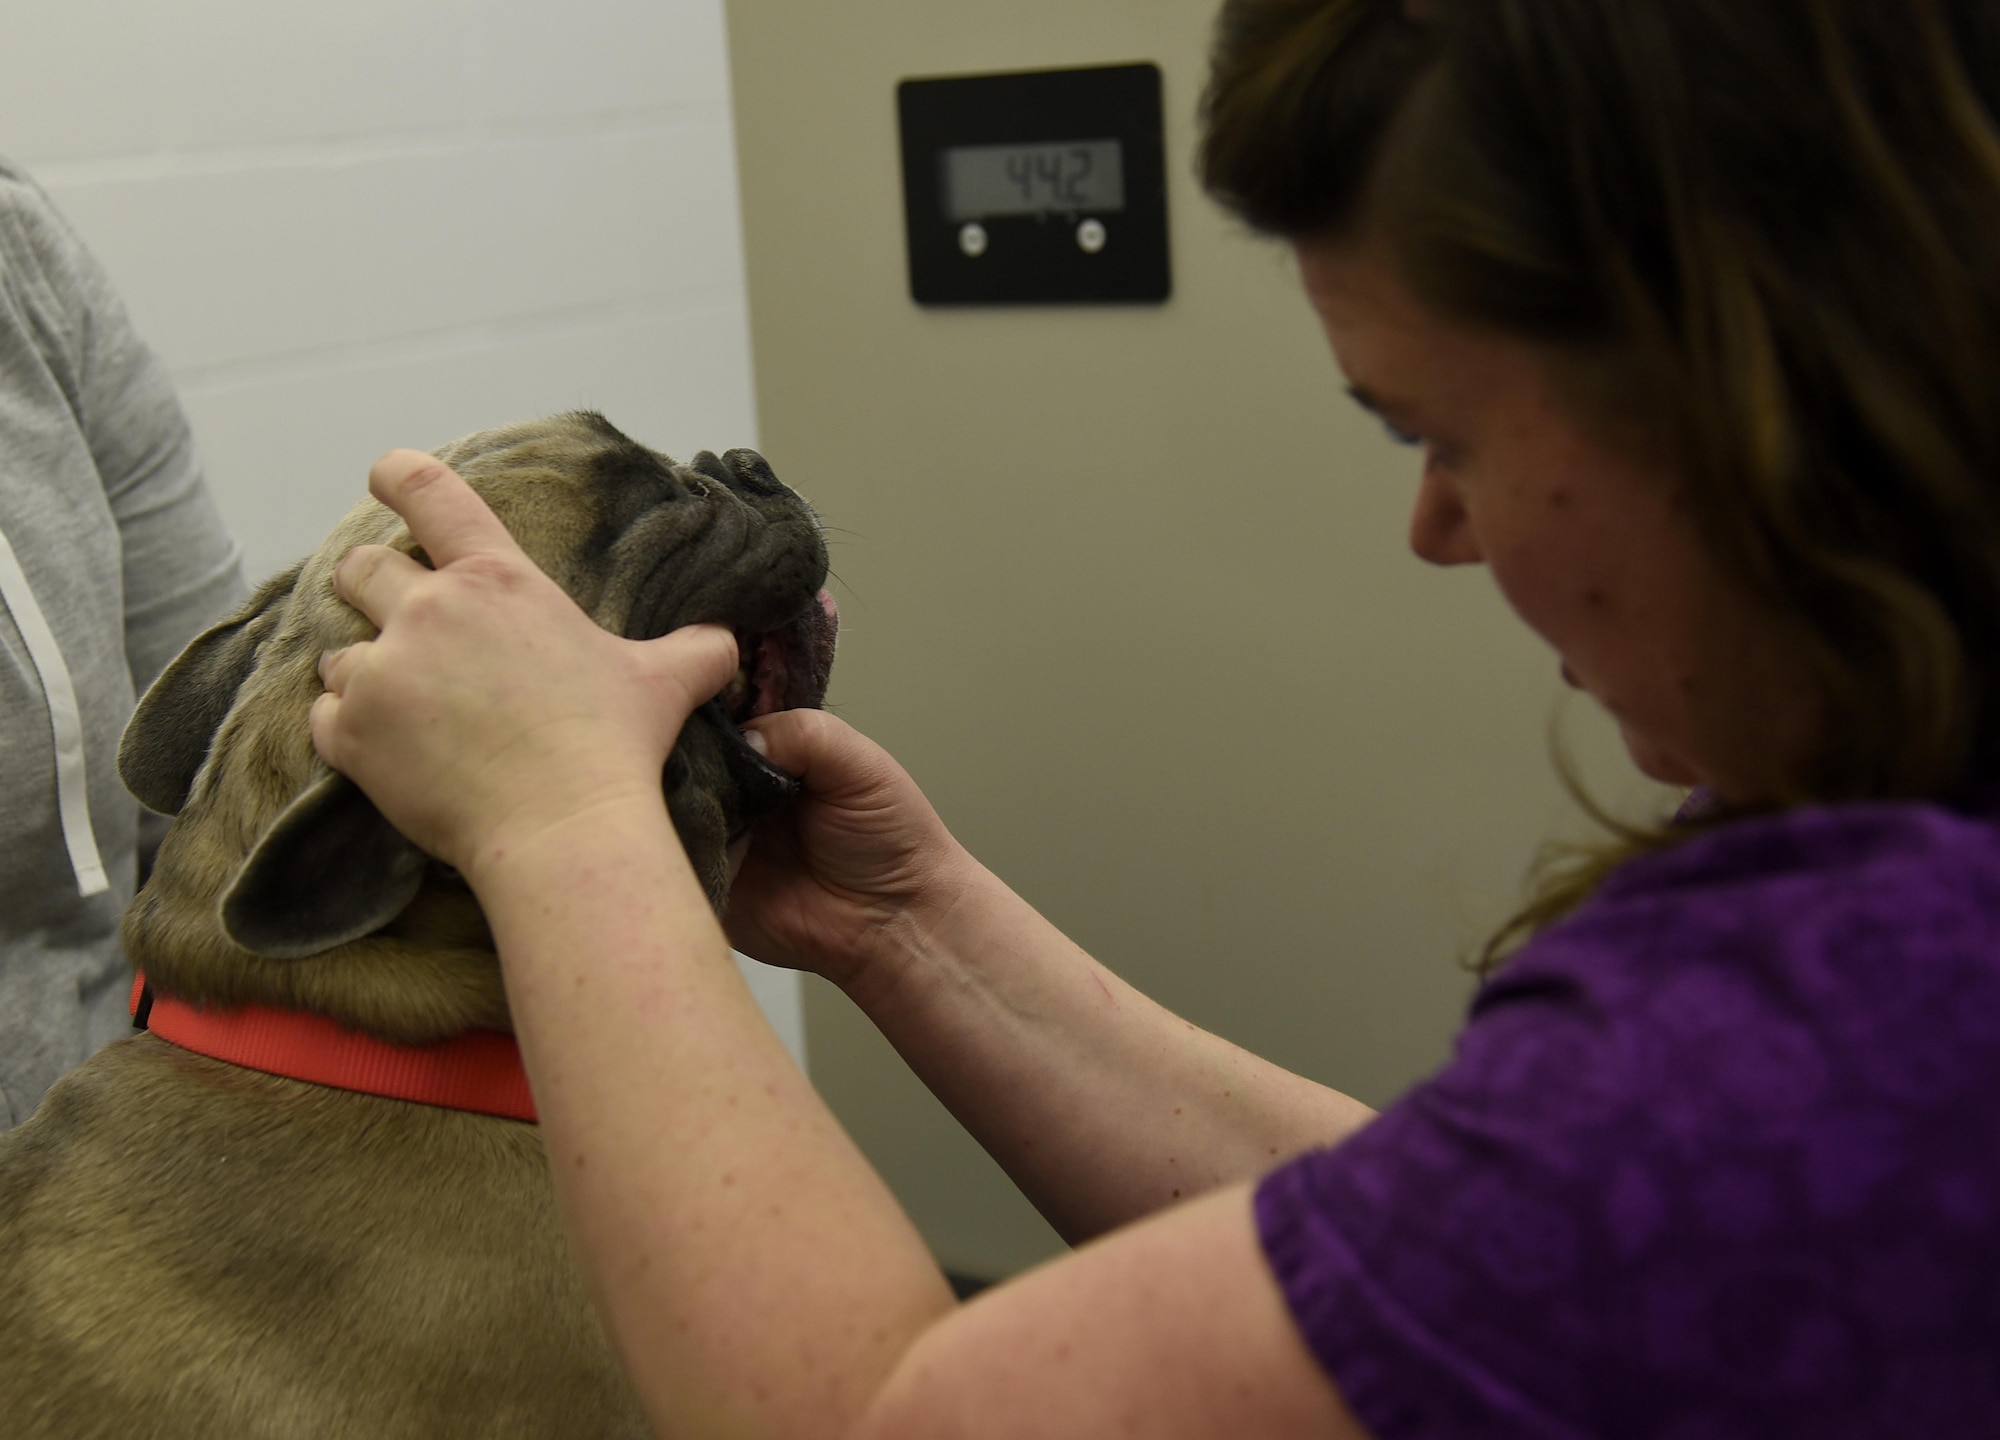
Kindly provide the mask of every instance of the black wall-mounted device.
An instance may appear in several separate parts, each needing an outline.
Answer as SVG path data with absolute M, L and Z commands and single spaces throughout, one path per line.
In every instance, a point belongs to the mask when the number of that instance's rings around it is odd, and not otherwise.
M 905 80 L 898 91 L 911 295 L 925 305 L 1161 302 L 1171 295 L 1160 72 L 1152 63 L 1106 67 Z

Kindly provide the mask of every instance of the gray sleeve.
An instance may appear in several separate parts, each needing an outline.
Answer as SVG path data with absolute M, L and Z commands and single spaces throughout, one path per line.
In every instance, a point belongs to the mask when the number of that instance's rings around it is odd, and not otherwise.
M 63 309 L 66 373 L 60 377 L 83 430 L 119 532 L 122 555 L 125 652 L 135 691 L 141 693 L 189 640 L 235 605 L 246 592 L 239 551 L 204 483 L 191 432 L 162 362 L 139 338 L 104 272 L 47 197 L 18 171 L 7 176 L 32 188 L 35 202 L 22 207 L 19 216 L 51 292 Z

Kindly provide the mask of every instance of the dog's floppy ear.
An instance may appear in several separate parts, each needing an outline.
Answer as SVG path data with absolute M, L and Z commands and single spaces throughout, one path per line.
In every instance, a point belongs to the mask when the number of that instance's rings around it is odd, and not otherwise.
M 424 854 L 392 827 L 352 781 L 330 770 L 290 804 L 246 859 L 220 902 L 223 928 L 232 942 L 267 959 L 302 959 L 369 934 L 393 920 L 416 896 L 428 862 Z
M 255 665 L 259 647 L 277 623 L 302 567 L 302 563 L 266 582 L 242 609 L 194 639 L 147 690 L 123 734 L 118 755 L 119 774 L 128 791 L 153 811 L 174 816 L 184 807 L 196 776 L 242 684 Z

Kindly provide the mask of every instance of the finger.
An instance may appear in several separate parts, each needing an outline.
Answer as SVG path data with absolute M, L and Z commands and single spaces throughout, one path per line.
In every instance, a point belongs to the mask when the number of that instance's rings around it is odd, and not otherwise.
M 360 658 L 360 653 L 368 642 L 361 643 L 322 653 L 318 666 L 319 675 L 324 689 L 339 695 L 346 689 L 347 680 Z
M 764 741 L 764 758 L 798 779 L 809 795 L 834 804 L 861 804 L 873 808 L 886 802 L 886 796 L 899 796 L 922 809 L 925 797 L 884 749 L 848 723 L 820 710 L 779 710 L 744 725 L 744 733 Z
M 776 712 L 755 719 L 743 728 L 774 766 L 801 779 L 809 791 L 829 798 L 847 794 L 860 794 L 875 789 L 894 777 L 897 768 L 888 753 L 844 722 L 822 711 L 802 709 Z
M 329 690 L 316 697 L 309 710 L 309 730 L 314 747 L 324 761 L 338 771 L 342 767 L 336 757 L 338 746 L 337 732 L 341 697 Z
M 380 629 L 412 588 L 423 583 L 430 573 L 410 556 L 385 546 L 363 545 L 350 550 L 336 566 L 332 582 L 336 596 L 363 614 Z
M 405 520 L 415 541 L 425 550 L 434 565 L 439 568 L 476 553 L 516 553 L 520 548 L 484 500 L 451 468 L 427 453 L 397 449 L 380 458 L 370 470 L 370 493 Z
M 820 710 L 796 709 L 760 717 L 745 728 L 762 738 L 766 760 L 779 769 L 797 777 L 808 797 L 840 809 L 849 807 L 881 816 L 902 816 L 896 823 L 914 825 L 950 845 L 950 838 L 918 786 L 886 750 L 842 720 Z
M 685 626 L 644 644 L 654 680 L 663 693 L 663 703 L 686 716 L 721 692 L 735 674 L 739 661 L 736 639 L 728 628 L 711 624 Z

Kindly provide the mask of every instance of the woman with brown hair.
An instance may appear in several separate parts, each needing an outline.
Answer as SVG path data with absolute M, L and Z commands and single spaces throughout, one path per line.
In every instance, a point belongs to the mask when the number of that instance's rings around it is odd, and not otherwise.
M 1410 543 L 1436 564 L 1483 564 L 1572 680 L 1615 715 L 1642 770 L 1698 789 L 1686 815 L 1548 883 L 1502 940 L 1451 1064 L 1380 1115 L 1187 1026 L 1099 968 L 962 851 L 893 760 L 829 716 L 791 712 L 755 722 L 759 745 L 806 781 L 806 800 L 760 834 L 731 900 L 730 935 L 747 952 L 836 980 L 1079 1250 L 956 1309 L 914 1232 L 758 1020 L 660 807 L 657 775 L 680 721 L 732 672 L 733 643 L 710 627 L 639 645 L 596 632 L 441 465 L 400 451 L 373 474 L 439 568 L 364 549 L 341 568 L 340 591 L 384 627 L 381 640 L 328 657 L 315 737 L 409 835 L 467 875 L 494 926 L 560 1191 L 605 1319 L 661 1434 L 918 1436 L 1960 1436 L 1992 1434 L 2000 1402 L 2000 524 L 2000 13 L 1968 0 L 1228 0 L 1219 23 L 1202 166 L 1212 191 L 1255 227 L 1287 239 L 1355 397 L 1423 451 Z

